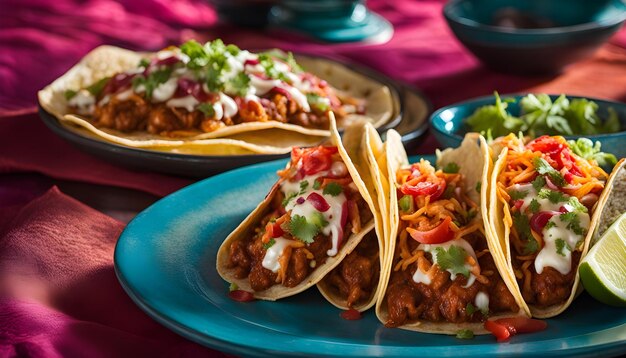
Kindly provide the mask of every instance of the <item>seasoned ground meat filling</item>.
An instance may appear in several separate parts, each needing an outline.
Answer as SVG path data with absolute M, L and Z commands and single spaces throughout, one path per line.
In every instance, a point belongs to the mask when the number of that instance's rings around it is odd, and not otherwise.
M 517 312 L 519 308 L 498 272 L 492 257 L 487 248 L 485 239 L 481 234 L 464 237 L 476 251 L 482 274 L 488 278 L 487 284 L 476 281 L 468 288 L 463 287 L 468 283 L 466 277 L 458 274 L 455 280 L 450 280 L 450 272 L 437 270 L 429 285 L 422 283 L 416 283 L 412 278 L 418 265 L 414 264 L 410 269 L 392 272 L 385 299 L 387 305 L 389 317 L 386 327 L 397 327 L 418 320 L 425 320 L 435 322 L 451 322 L 455 323 L 482 322 L 489 317 L 477 309 L 468 311 L 468 307 L 473 306 L 478 292 L 487 292 L 489 297 L 489 314 L 504 312 Z M 409 239 L 410 251 L 414 250 L 419 243 Z
M 337 294 L 345 300 L 348 307 L 352 307 L 368 300 L 376 288 L 378 284 L 380 273 L 380 267 L 378 239 L 374 232 L 370 232 L 359 244 L 341 263 L 323 279 L 330 284 Z
M 564 275 L 551 267 L 546 267 L 540 275 L 536 272 L 533 265 L 529 265 L 530 276 L 526 276 L 530 278 L 530 285 L 524 285 L 525 277 L 518 279 L 518 283 L 522 289 L 522 294 L 525 302 L 539 306 L 546 307 L 565 302 L 571 294 L 574 280 L 581 254 L 578 250 L 572 253 L 571 269 L 568 274 Z M 521 263 L 513 267 L 521 267 Z

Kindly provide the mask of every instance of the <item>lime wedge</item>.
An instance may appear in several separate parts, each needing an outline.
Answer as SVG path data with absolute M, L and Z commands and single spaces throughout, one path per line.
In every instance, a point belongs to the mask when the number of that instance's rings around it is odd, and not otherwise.
M 589 251 L 582 261 L 579 270 L 581 280 L 584 287 L 594 298 L 604 303 L 615 306 L 626 307 L 626 213 L 623 213 L 611 226 L 603 235 L 600 239 Z

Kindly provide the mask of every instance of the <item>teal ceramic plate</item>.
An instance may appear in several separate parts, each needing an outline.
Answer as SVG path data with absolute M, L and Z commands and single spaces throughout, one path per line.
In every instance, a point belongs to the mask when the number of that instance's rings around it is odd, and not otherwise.
M 284 166 L 285 160 L 265 163 L 234 170 L 199 182 L 162 199 L 138 215 L 127 227 L 120 237 L 115 252 L 115 267 L 119 280 L 132 299 L 152 318 L 181 335 L 199 343 L 219 350 L 240 355 L 276 356 L 281 355 L 314 356 L 391 356 L 414 357 L 429 356 L 482 357 L 500 355 L 530 356 L 545 355 L 555 356 L 616 355 L 626 351 L 626 310 L 609 307 L 596 302 L 584 294 L 563 314 L 548 321 L 548 329 L 539 333 L 515 336 L 508 343 L 498 344 L 492 336 L 479 336 L 472 340 L 459 340 L 452 336 L 430 335 L 388 328 L 379 323 L 373 311 L 366 312 L 360 321 L 346 321 L 339 317 L 340 311 L 326 302 L 315 288 L 296 296 L 275 302 L 258 301 L 247 303 L 238 303 L 227 298 L 228 286 L 215 271 L 216 253 L 222 241 L 263 198 L 275 180 L 275 171 Z

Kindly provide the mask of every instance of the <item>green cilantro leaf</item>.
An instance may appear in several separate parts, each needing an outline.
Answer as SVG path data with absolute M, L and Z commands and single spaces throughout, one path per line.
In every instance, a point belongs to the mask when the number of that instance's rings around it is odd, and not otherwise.
M 272 247 L 276 242 L 274 238 L 271 238 L 268 242 L 263 244 L 263 248 L 267 250 L 268 249 Z
M 324 112 L 326 111 L 330 108 L 328 98 L 320 96 L 320 95 L 313 93 L 307 93 L 306 95 L 307 101 L 311 106 L 318 109 L 319 111 Z
M 201 103 L 201 104 L 197 106 L 197 109 L 202 112 L 205 116 L 207 118 L 214 118 L 215 116 L 215 110 L 212 103 Z
M 146 98 L 150 99 L 154 90 L 161 84 L 166 82 L 170 77 L 172 72 L 172 68 L 165 68 L 163 69 L 157 70 L 147 75 L 147 77 L 143 75 L 139 75 L 133 78 L 132 84 L 134 89 L 136 89 L 140 86 L 143 85 L 145 89 Z
M 319 190 L 321 187 L 322 182 L 320 180 L 316 179 L 313 184 L 313 189 L 315 190 Z
M 543 188 L 539 191 L 538 196 L 539 198 L 548 199 L 550 202 L 555 204 L 568 201 L 567 197 L 562 193 L 561 192 Z
M 99 96 L 109 81 L 111 77 L 105 77 L 94 83 L 86 88 L 87 92 L 88 90 L 92 96 L 97 97 Z
M 304 180 L 299 183 L 300 190 L 300 194 L 303 194 L 305 192 L 309 185 L 309 182 L 306 180 Z
M 544 228 L 545 230 L 546 228 L 546 230 L 551 228 L 556 227 L 556 226 L 555 222 L 554 222 L 550 220 L 551 221 L 548 221 Z
M 413 211 L 413 197 L 410 195 L 404 195 L 398 202 L 400 208 L 402 212 L 408 213 Z
M 240 52 L 241 51 L 238 46 L 231 44 L 230 44 L 225 47 L 226 51 L 230 53 L 233 56 L 237 56 Z
M 544 177 L 539 175 L 532 181 L 532 185 L 535 190 L 536 191 L 538 192 L 546 185 L 546 181 Z
M 244 72 L 240 72 L 234 77 L 229 81 L 229 90 L 236 95 L 240 97 L 245 97 L 249 89 L 250 77 L 246 74 Z
M 474 334 L 472 330 L 468 329 L 460 329 L 462 330 L 458 330 L 456 334 L 456 338 L 461 339 L 472 339 L 474 338 Z
M 532 199 L 529 205 L 528 206 L 527 210 L 534 214 L 540 211 L 540 206 L 539 202 L 535 199 Z
M 323 191 L 323 194 L 327 195 L 336 196 L 343 192 L 343 188 L 338 183 L 334 182 L 329 182 L 325 187 Z
M 478 181 L 476 184 L 475 188 L 476 192 L 480 193 L 481 191 L 481 181 Z
M 560 214 L 559 217 L 563 222 L 567 222 L 568 223 L 567 228 L 573 232 L 578 235 L 584 236 L 586 230 L 580 226 L 580 219 L 578 213 L 574 212 L 568 212 L 566 213 Z
M 284 207 L 286 207 L 292 199 L 293 199 L 299 194 L 295 192 L 292 193 L 288 194 L 283 200 L 281 205 Z
M 238 285 L 235 283 L 230 283 L 229 288 L 229 290 L 230 292 L 235 291 L 239 289 Z
M 537 241 L 535 239 L 531 239 L 527 241 L 526 241 L 524 245 L 524 249 L 523 254 L 526 255 L 532 254 L 538 251 L 539 249 Z
M 566 249 L 569 251 L 571 251 L 571 250 L 568 245 L 563 239 L 559 238 L 555 241 L 557 252 L 557 253 L 562 256 L 565 256 L 565 252 L 564 254 L 563 250 Z
M 73 98 L 73 97 L 77 95 L 78 91 L 72 90 L 67 90 L 64 92 L 64 96 L 67 101 L 68 101 Z
M 471 316 L 472 315 L 477 311 L 476 307 L 470 302 L 466 304 L 466 311 L 467 315 Z
M 289 232 L 297 239 L 305 243 L 309 244 L 313 242 L 315 237 L 319 232 L 321 227 L 327 225 L 327 221 L 326 221 L 321 213 L 316 212 L 311 218 L 311 222 L 307 221 L 305 217 L 300 215 L 296 215 L 292 216 L 289 225 Z
M 457 274 L 461 274 L 468 278 L 470 274 L 469 269 L 465 265 L 465 259 L 467 255 L 466 251 L 462 248 L 455 245 L 451 245 L 447 251 L 445 248 L 439 247 L 436 248 L 436 260 L 439 267 L 450 272 L 454 275 Z
M 183 54 L 189 57 L 189 62 L 185 65 L 191 69 L 200 69 L 205 66 L 209 63 L 209 56 L 205 49 L 201 44 L 194 40 L 189 40 L 180 46 L 180 49 Z
M 510 189 L 509 194 L 512 200 L 521 200 L 525 198 L 528 194 L 529 192 L 526 190 L 521 190 L 519 191 L 515 190 L 511 190 Z
M 580 202 L 575 196 L 571 196 L 568 202 L 568 203 L 573 209 L 574 212 L 580 212 L 587 213 L 588 211 L 588 209 L 582 204 Z
M 540 157 L 535 157 L 533 160 L 533 164 L 538 173 L 542 175 L 548 175 L 550 179 L 556 186 L 561 187 L 565 186 L 566 182 L 561 173 L 555 169 L 544 159 Z
M 444 166 L 442 170 L 445 173 L 458 173 L 460 168 L 459 165 L 454 162 L 450 162 Z
M 138 66 L 138 67 L 142 67 L 147 68 L 150 64 L 150 60 L 146 59 L 147 58 L 142 58 L 139 63 Z

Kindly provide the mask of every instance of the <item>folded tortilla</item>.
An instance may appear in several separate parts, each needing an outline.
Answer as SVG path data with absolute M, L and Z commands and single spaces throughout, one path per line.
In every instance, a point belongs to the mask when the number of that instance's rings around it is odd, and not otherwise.
M 508 153 L 508 148 L 503 148 L 497 143 L 495 149 L 501 149 L 490 178 L 488 220 L 491 229 L 493 242 L 500 246 L 500 259 L 496 262 L 500 271 L 507 272 L 509 276 L 513 278 L 512 283 L 515 291 L 520 298 L 520 307 L 530 316 L 538 318 L 550 318 L 558 315 L 568 308 L 573 301 L 582 291 L 582 287 L 579 283 L 578 267 L 573 268 L 576 272 L 570 295 L 563 303 L 542 307 L 525 302 L 522 293 L 522 289 L 515 278 L 510 241 L 511 229 L 505 222 L 505 212 L 511 212 L 509 204 L 498 200 L 497 189 L 498 176 L 506 169 L 506 160 Z M 590 222 L 588 231 L 584 239 L 579 264 L 587 253 L 595 233 L 596 237 L 601 230 L 597 230 L 600 224 L 605 223 L 602 228 L 606 229 L 611 221 L 606 221 L 610 217 L 617 217 L 613 211 L 603 210 L 611 197 L 612 189 L 615 185 L 615 181 L 619 178 L 624 179 L 624 161 L 623 158 L 613 171 L 605 185 L 604 189 L 594 207 L 593 212 L 590 216 Z
M 476 203 L 481 205 L 478 214 L 485 228 L 488 226 L 487 217 L 488 197 L 488 179 L 492 169 L 492 162 L 489 155 L 489 149 L 484 138 L 476 133 L 467 135 L 459 148 L 446 150 L 438 153 L 437 166 L 442 167 L 450 163 L 458 164 L 460 168 L 459 173 L 464 174 L 467 191 L 466 195 Z M 390 189 L 387 196 L 389 215 L 390 220 L 386 240 L 387 244 L 385 277 L 383 279 L 386 285 L 381 289 L 376 308 L 376 315 L 383 324 L 389 322 L 389 313 L 386 301 L 387 290 L 394 267 L 394 257 L 397 239 L 399 235 L 398 228 L 400 221 L 400 215 L 398 207 L 396 176 L 398 169 L 409 165 L 407 156 L 402 145 L 400 134 L 391 129 L 387 134 L 386 151 L 386 176 L 389 181 Z M 475 334 L 489 334 L 482 322 L 467 322 L 463 323 L 443 322 L 437 322 L 419 319 L 410 321 L 398 328 L 426 333 L 447 334 L 455 334 L 460 330 L 470 330 Z M 498 270 L 502 279 L 518 306 L 520 298 L 514 289 L 512 277 L 506 271 Z M 498 260 L 500 247 L 492 240 L 489 230 L 485 230 L 485 237 L 486 243 L 496 265 Z M 521 309 L 517 312 L 503 312 L 490 316 L 489 319 L 525 315 Z M 480 185 L 480 192 L 475 190 Z
M 48 112 L 53 115 L 65 126 L 74 128 L 78 127 L 106 141 L 126 146 L 164 151 L 173 151 L 189 154 L 240 154 L 261 153 L 265 154 L 288 153 L 291 146 L 308 146 L 319 143 L 330 135 L 330 130 L 312 129 L 293 124 L 276 121 L 252 122 L 223 127 L 211 132 L 191 135 L 187 137 L 175 138 L 151 134 L 144 131 L 140 131 L 127 133 L 108 128 L 96 128 L 88 118 L 70 113 L 65 96 L 66 91 L 84 88 L 103 78 L 135 68 L 139 62 L 146 54 L 106 45 L 94 49 L 70 70 L 38 93 L 39 104 Z M 348 116 L 341 121 L 347 125 L 354 121 L 365 119 L 377 127 L 386 124 L 395 113 L 395 104 L 389 88 L 349 69 L 326 60 L 303 57 L 302 62 L 308 71 L 325 79 L 338 90 L 338 96 L 345 95 L 365 99 L 367 104 L 365 116 L 356 114 Z M 243 138 L 236 138 L 254 131 L 263 131 L 263 136 L 247 136 Z M 219 151 L 219 146 L 224 146 L 223 150 Z M 211 147 L 208 151 L 203 146 Z
M 338 251 L 335 256 L 327 257 L 324 263 L 320 265 L 313 271 L 304 280 L 294 287 L 286 287 L 280 284 L 275 284 L 263 291 L 254 291 L 251 286 L 247 277 L 242 279 L 236 277 L 235 269 L 228 267 L 231 243 L 254 234 L 254 229 L 259 226 L 259 222 L 265 215 L 279 189 L 280 180 L 273 187 L 265 199 L 224 241 L 218 250 L 216 268 L 221 277 L 228 282 L 236 284 L 239 289 L 253 293 L 255 298 L 266 300 L 276 300 L 297 294 L 318 283 L 323 277 L 340 263 L 344 257 L 350 253 L 359 243 L 375 226 L 373 219 L 366 223 L 362 223 L 361 231 L 355 234 L 351 234 Z M 336 128 L 334 117 L 331 114 L 331 135 L 330 140 L 331 144 L 337 147 L 343 162 L 346 166 L 350 175 L 360 194 L 371 209 L 371 198 L 366 185 L 361 178 L 352 160 L 342 145 L 341 138 Z

